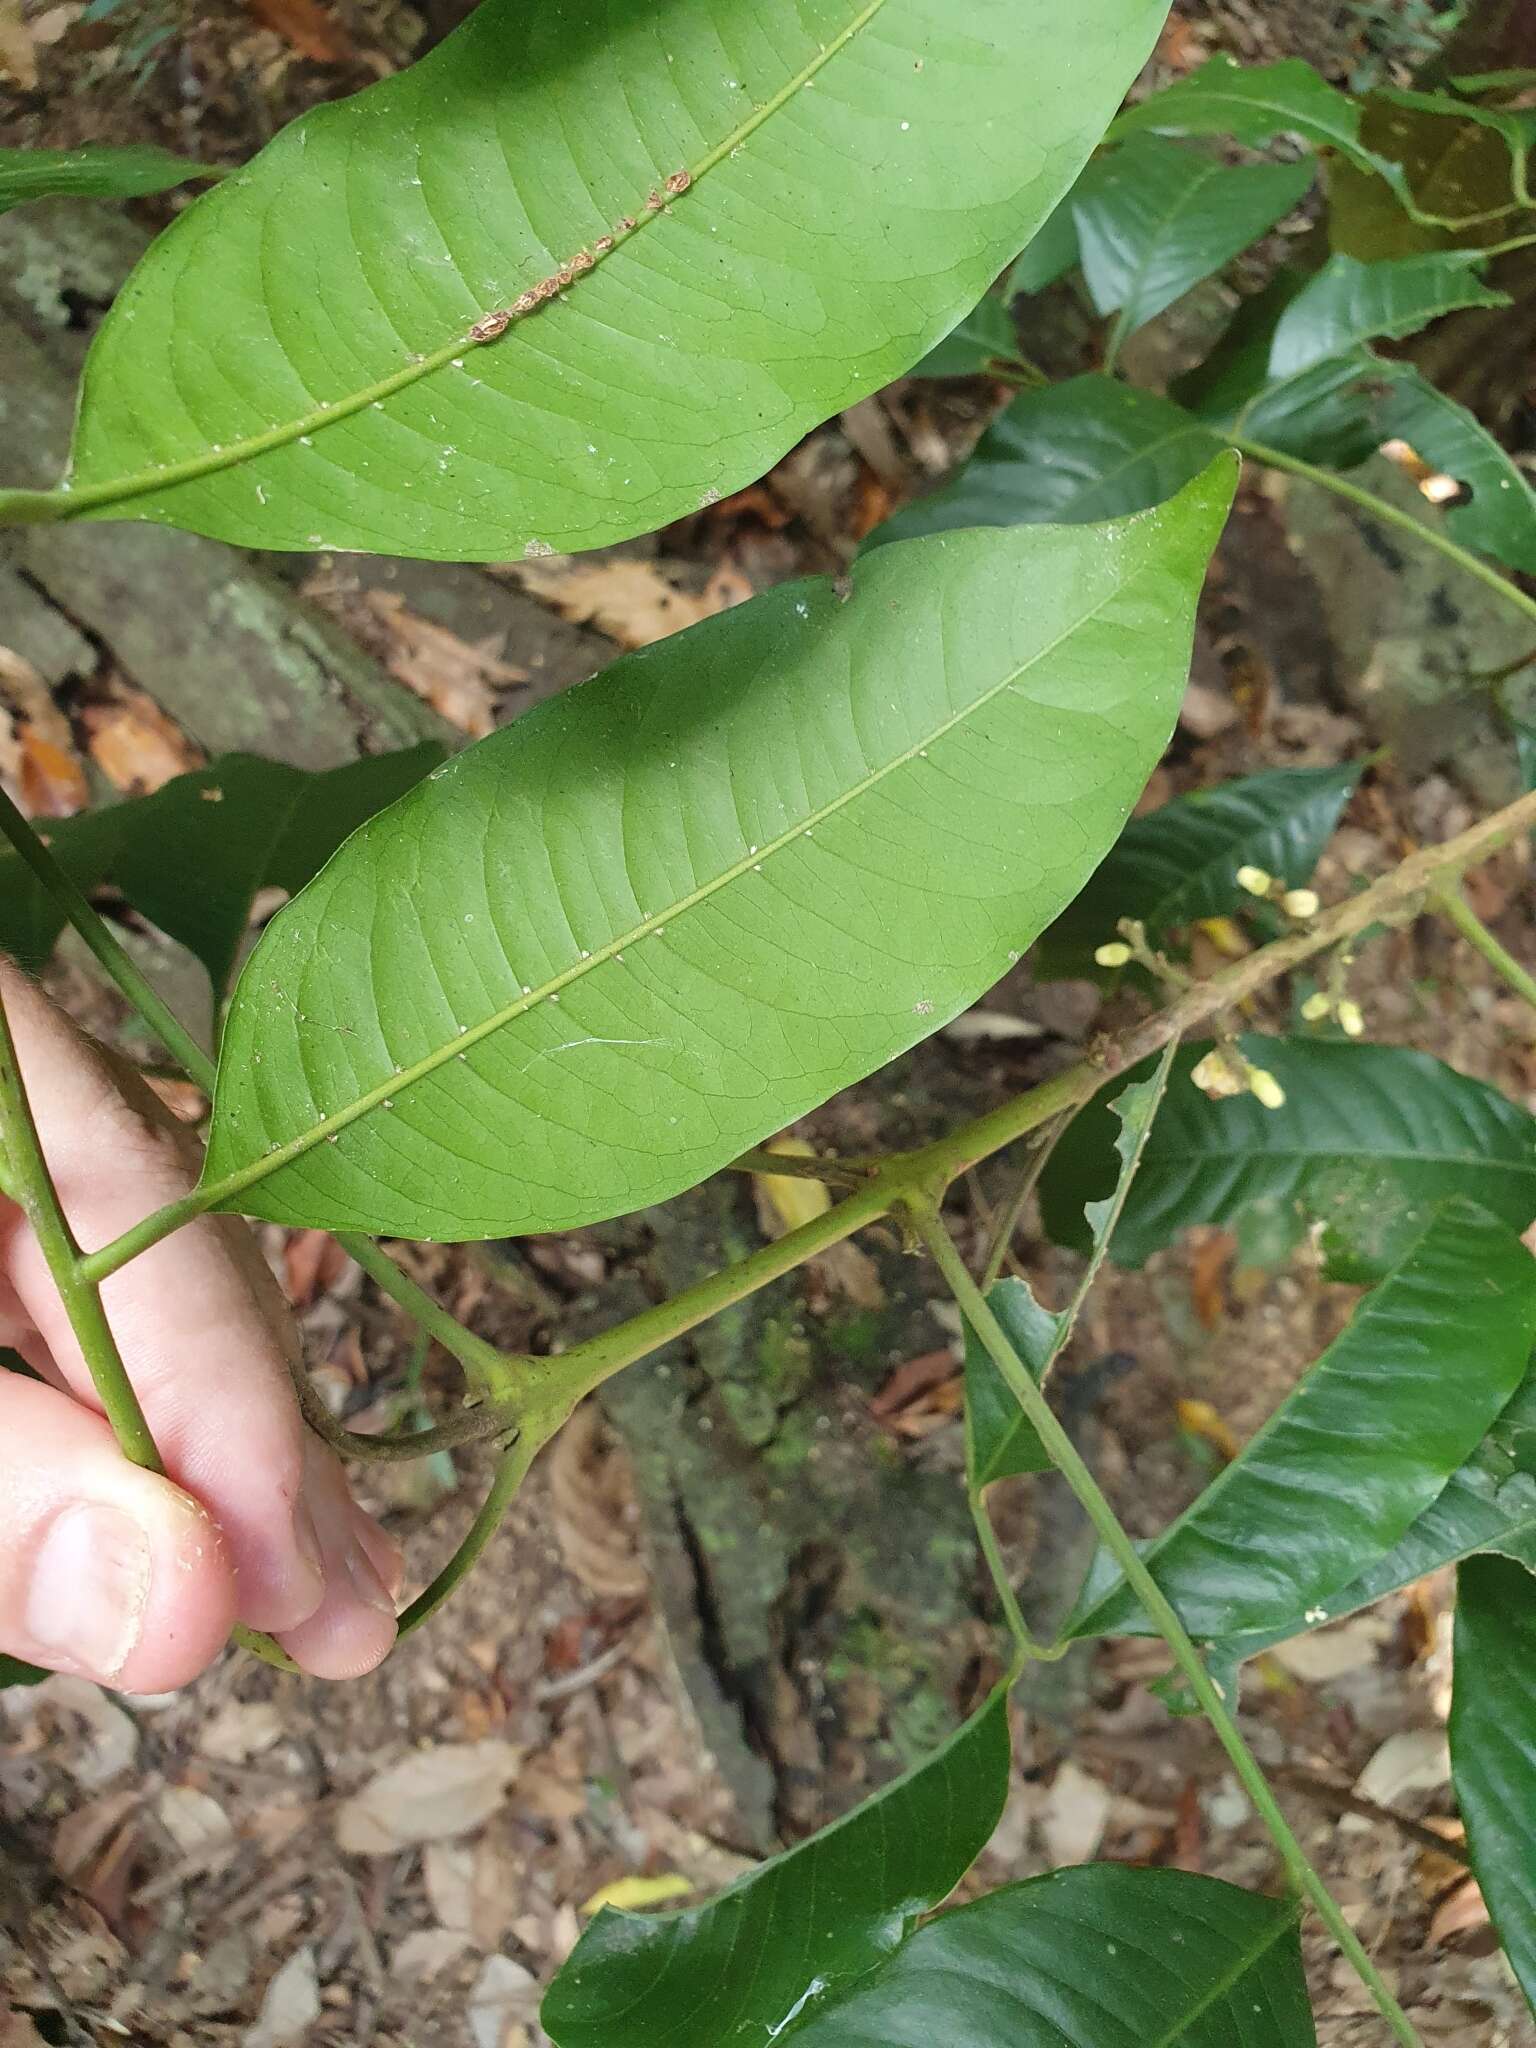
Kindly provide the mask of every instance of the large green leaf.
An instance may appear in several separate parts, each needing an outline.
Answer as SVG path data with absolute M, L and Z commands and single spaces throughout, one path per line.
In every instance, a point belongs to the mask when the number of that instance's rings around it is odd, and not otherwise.
M 1482 1552 L 1497 1553 L 1536 1573 L 1536 1368 L 1528 1367 L 1525 1378 L 1480 1445 L 1391 1550 L 1327 1599 L 1326 1607 L 1303 1602 L 1265 1631 L 1228 1638 L 1215 1647 L 1219 1660 L 1234 1663 L 1312 1628 L 1348 1615 L 1416 1582 L 1432 1572 Z
M 1183 1050 L 1111 1248 L 1117 1263 L 1136 1267 L 1193 1223 L 1232 1224 L 1259 1205 L 1282 1218 L 1318 1217 L 1348 1234 L 1356 1275 L 1385 1271 L 1441 1199 L 1463 1193 L 1520 1231 L 1536 1216 L 1536 1119 L 1496 1091 L 1429 1056 L 1406 1048 L 1308 1038 L 1252 1037 L 1240 1041 L 1250 1060 L 1274 1074 L 1286 1093 L 1283 1108 L 1268 1111 L 1251 1096 L 1212 1101 L 1187 1079 L 1204 1048 Z M 1105 1195 L 1117 1176 L 1108 1088 L 1074 1121 L 1071 1143 L 1057 1148 L 1041 1181 L 1042 1220 L 1053 1240 L 1086 1251 L 1090 1236 L 1081 1218 L 1084 1199 Z
M 66 914 L 8 842 L 0 842 L 0 948 L 31 974 L 42 972 L 67 921 Z M 122 834 L 126 806 L 120 804 L 62 820 L 35 820 L 35 828 L 68 878 L 87 895 L 102 883 L 112 866 Z
M 1467 1461 L 1523 1379 L 1536 1331 L 1536 1264 L 1513 1230 L 1459 1197 L 1441 1208 L 1403 1262 L 1362 1302 L 1350 1323 L 1253 1439 L 1143 1555 L 1191 1633 L 1211 1639 L 1270 1627 L 1296 1613 L 1316 1610 L 1393 1549 Z M 1068 1632 L 1082 1635 L 1155 1632 L 1111 1559 L 1100 1556 Z
M 1501 1941 L 1532 2010 L 1536 2012 L 1536 1577 L 1505 1558 L 1481 1557 L 1463 1564 L 1459 1571 L 1454 1650 L 1454 1685 L 1450 1732 L 1453 1778 L 1475 1875 Z
M 787 2036 L 797 2018 L 876 1965 L 908 1935 L 918 1915 L 941 1902 L 981 1851 L 1000 1817 L 1008 1789 L 1010 1748 L 1006 1684 L 934 1755 L 825 1831 L 752 1871 L 706 1906 L 648 1917 L 604 1908 L 579 1942 L 545 1998 L 540 2019 L 556 2048 L 752 2048 Z
M 1012 320 L 1004 301 L 993 294 L 983 298 L 974 309 L 915 366 L 912 374 L 936 379 L 986 374 L 1000 363 L 1018 362 L 1018 343 Z
M 1299 1907 L 1200 1876 L 1104 1863 L 1077 1866 L 1000 1890 L 930 1922 L 837 2003 L 786 2031 L 799 2048 L 1315 2048 L 1316 2035 L 1309 2006 L 1297 1927 Z
M 1275 770 L 1191 793 L 1131 822 L 1081 895 L 1043 936 L 1033 956 L 1040 977 L 1093 975 L 1095 947 L 1115 937 L 1120 918 L 1139 919 L 1153 937 L 1200 919 L 1227 914 L 1254 901 L 1235 880 L 1239 867 L 1254 865 L 1296 887 L 1307 882 L 1360 776 L 1361 763 L 1334 768 Z
M 1351 97 L 1328 85 L 1311 66 L 1296 57 L 1261 66 L 1242 66 L 1226 54 L 1217 54 L 1197 71 L 1122 112 L 1109 129 L 1110 140 L 1146 133 L 1178 136 L 1225 135 L 1248 145 L 1262 145 L 1281 133 L 1295 135 L 1318 147 L 1337 151 L 1370 170 L 1378 169 L 1378 159 L 1360 144 L 1360 107 Z
M 1481 252 L 1444 251 L 1365 264 L 1348 255 L 1335 255 L 1295 294 L 1278 319 L 1270 348 L 1268 378 L 1287 379 L 1329 358 L 1345 356 L 1359 344 L 1376 337 L 1400 338 L 1415 332 L 1446 312 L 1463 308 L 1508 306 L 1508 295 L 1485 286 L 1476 274 Z
M 1080 255 L 1075 218 L 1072 209 L 1073 192 L 1069 192 L 1032 238 L 1017 259 L 1005 280 L 1004 296 L 1008 301 L 1019 295 L 1040 291 L 1077 265 Z
M 881 551 L 857 565 L 846 603 L 831 583 L 791 584 L 629 658 L 464 753 L 358 834 L 268 930 L 239 981 L 225 1040 L 205 1182 L 211 1201 L 270 1217 L 439 1239 L 558 1230 L 667 1198 L 953 1018 L 1014 962 L 1112 843 L 1167 737 L 1184 683 L 1195 593 L 1234 486 L 1229 458 L 1156 513 L 1114 526 L 968 533 Z
M 354 828 L 408 790 L 445 758 L 442 746 L 429 741 L 411 749 L 365 758 L 320 773 L 237 753 L 173 780 L 150 797 L 119 808 L 121 842 L 112 865 L 112 877 L 135 907 L 198 957 L 208 971 L 216 996 L 222 996 L 247 929 L 255 896 L 266 887 L 300 891 Z
M 197 179 L 223 177 L 221 168 L 195 163 L 154 145 L 113 146 L 94 144 L 72 149 L 28 149 L 0 148 L 0 214 L 25 201 L 58 196 L 87 197 L 131 197 L 159 192 Z
M 939 491 L 896 512 L 869 535 L 865 548 L 969 526 L 998 526 L 1032 522 L 1089 523 L 1141 511 L 1172 496 L 1211 462 L 1223 444 L 1209 429 L 1164 398 L 1103 376 L 1088 375 L 1021 394 L 993 423 L 956 477 Z
M 1134 332 L 1203 279 L 1213 274 L 1299 204 L 1313 181 L 1311 161 L 1236 167 L 1149 135 L 1099 157 L 1078 184 L 1073 203 L 1083 274 L 1095 307 L 1102 314 L 1116 314 L 1115 332 L 1118 337 Z
M 106 321 L 88 359 L 70 483 L 78 514 L 149 517 L 263 548 L 346 547 L 466 560 L 592 547 L 660 526 L 758 475 L 814 424 L 911 367 L 976 301 L 1070 186 L 1156 37 L 1167 0 L 1080 0 L 1067 19 L 1052 0 L 582 0 L 485 0 L 465 25 L 411 70 L 299 119 L 153 244 Z

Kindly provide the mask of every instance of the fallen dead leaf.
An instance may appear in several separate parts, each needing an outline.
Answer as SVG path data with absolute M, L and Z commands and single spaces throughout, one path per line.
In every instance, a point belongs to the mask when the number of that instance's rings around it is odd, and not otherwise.
M 1241 1447 L 1233 1433 L 1211 1403 L 1197 1399 L 1179 1399 L 1175 1407 L 1180 1427 L 1186 1432 L 1208 1443 L 1224 1461 L 1230 1461 L 1238 1455 Z
M 546 1457 L 551 1517 L 561 1552 L 569 1569 L 593 1592 L 605 1598 L 633 1599 L 645 1594 L 649 1580 L 639 1548 L 638 1509 L 628 1457 L 594 1403 L 577 1408 Z
M 1201 1231 L 1192 1249 L 1190 1272 L 1190 1294 L 1197 1317 L 1205 1329 L 1213 1329 L 1220 1325 L 1226 1310 L 1226 1277 L 1237 1248 L 1237 1241 L 1233 1233 L 1212 1229 Z M 1235 1448 L 1224 1451 L 1228 1458 L 1236 1454 Z
M 522 1760 L 523 1751 L 504 1741 L 492 1739 L 469 1744 L 439 1746 L 420 1750 L 384 1772 L 341 1805 L 336 1818 L 336 1838 L 343 1851 L 363 1855 L 389 1855 L 414 1844 L 451 1839 L 471 1832 L 499 1808 Z
M 98 1687 L 81 1677 L 53 1676 L 33 1693 L 33 1707 L 78 1720 L 83 1726 L 81 1733 L 72 1729 L 61 1759 L 65 1768 L 82 1789 L 95 1790 L 133 1766 L 138 1746 L 138 1729 L 129 1715 Z
M 351 42 L 339 23 L 315 0 L 244 0 L 248 11 L 257 22 L 279 34 L 302 55 L 318 62 L 343 62 L 354 54 Z
M 314 1951 L 306 1945 L 291 1955 L 268 1983 L 255 2023 L 244 2033 L 244 2048 L 295 2048 L 322 2011 Z
M 109 702 L 88 706 L 81 715 L 87 730 L 90 755 L 115 788 L 126 794 L 151 794 L 171 779 L 201 764 L 201 754 L 149 696 L 120 683 Z
M 1428 1939 L 1431 1945 L 1440 1945 L 1452 1938 L 1488 1925 L 1490 1916 L 1476 1879 L 1468 1877 L 1443 1900 L 1431 1918 L 1428 1930 Z
M 289 1302 L 297 1309 L 307 1308 L 321 1295 L 328 1293 L 345 1275 L 351 1262 L 337 1240 L 327 1232 L 316 1229 L 303 1229 L 290 1233 L 284 1248 L 284 1283 Z
M 1317 1630 L 1273 1646 L 1267 1654 L 1287 1672 L 1306 1683 L 1324 1683 L 1373 1664 L 1392 1632 L 1390 1622 L 1378 1613 L 1366 1612 L 1332 1627 Z
M 23 808 L 33 817 L 59 818 L 69 816 L 88 806 L 89 790 L 78 758 L 43 737 L 31 726 L 23 725 L 19 737 L 19 784 Z
M 1018 1017 L 1004 1011 L 979 1007 L 963 1013 L 944 1027 L 941 1035 L 952 1042 L 960 1044 L 1017 1042 L 1038 1040 L 1045 1035 L 1044 1027 L 1033 1020 Z
M 375 626 L 377 652 L 392 675 L 419 696 L 451 724 L 475 738 L 485 737 L 495 728 L 496 692 L 505 687 L 528 682 L 528 671 L 502 658 L 506 637 L 496 632 L 471 643 L 446 627 L 409 609 L 403 598 L 394 592 L 368 591 L 358 601 Z
M 284 1733 L 284 1720 L 280 1710 L 274 1703 L 231 1701 L 224 1706 L 203 1726 L 196 1739 L 196 1750 L 207 1758 L 233 1763 L 244 1763 L 272 1748 Z
M 890 1423 L 915 1403 L 945 1384 L 959 1379 L 960 1367 L 954 1351 L 946 1348 L 926 1353 L 905 1361 L 896 1367 L 869 1402 L 870 1415 L 878 1421 Z
M 755 1193 L 761 1196 L 768 1213 L 762 1220 L 771 1237 L 781 1236 L 826 1213 L 831 1206 L 831 1194 L 826 1184 L 810 1177 L 782 1174 L 754 1174 L 751 1178 Z M 815 1158 L 815 1150 L 807 1141 L 788 1135 L 772 1138 L 763 1149 L 780 1156 L 807 1159 Z
M 210 1795 L 193 1786 L 168 1786 L 156 1801 L 156 1814 L 182 1856 L 192 1856 L 229 1842 L 233 1836 L 233 1825 L 223 1807 Z
M 465 2015 L 476 2048 L 509 2048 L 512 2041 L 526 2042 L 529 2038 L 525 2024 L 531 2025 L 535 2020 L 539 1996 L 538 1982 L 525 1967 L 505 1955 L 488 1956 L 471 1991 Z
M 575 624 L 590 624 L 625 648 L 642 647 L 739 604 L 752 595 L 752 587 L 740 573 L 728 567 L 718 568 L 700 593 L 692 594 L 670 582 L 657 564 L 626 556 L 597 562 L 567 558 L 516 564 L 510 571 L 526 590 Z
M 1069 1759 L 1060 1766 L 1040 1808 L 1040 1826 L 1053 1868 L 1091 1861 L 1102 1843 L 1111 1808 L 1111 1794 L 1103 1784 Z
M 392 1975 L 414 1982 L 425 1982 L 439 1975 L 459 1959 L 470 1945 L 468 1934 L 462 1931 L 439 1928 L 415 1930 L 405 1936 L 391 1956 L 389 1967 Z
M 1392 1806 L 1409 1793 L 1435 1791 L 1450 1781 L 1450 1755 L 1444 1730 L 1420 1728 L 1401 1730 L 1386 1739 L 1375 1752 L 1356 1781 L 1355 1791 L 1380 1805 Z M 1345 1815 L 1340 1824 L 1344 1829 L 1371 1825 L 1355 1815 Z
M 38 71 L 33 39 L 22 16 L 20 0 L 0 0 L 0 71 L 24 91 L 34 90 L 38 83 Z

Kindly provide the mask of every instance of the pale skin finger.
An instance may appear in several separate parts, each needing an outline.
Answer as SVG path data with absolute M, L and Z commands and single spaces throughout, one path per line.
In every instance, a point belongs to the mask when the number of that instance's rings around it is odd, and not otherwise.
M 320 1521 L 347 1492 L 336 1460 L 312 1441 L 299 1418 L 288 1371 L 297 1340 L 278 1293 L 242 1224 L 205 1218 L 174 1235 L 107 1281 L 101 1295 L 124 1361 L 170 1476 L 205 1506 L 222 1532 L 240 1620 L 278 1634 L 299 1628 L 325 1607 L 351 1670 L 370 1668 L 387 1649 L 379 1607 L 360 1595 L 335 1544 L 322 1541 Z M 79 1242 L 91 1249 L 187 1189 L 197 1172 L 185 1135 L 169 1128 L 152 1096 L 119 1076 L 21 976 L 0 964 L 0 981 L 49 1168 Z M 0 1200 L 0 1324 L 28 1359 L 96 1410 L 90 1375 L 37 1244 L 18 1211 Z M 371 1553 L 398 1583 L 398 1554 L 384 1531 L 369 1523 Z M 0 1469 L 10 1457 L 9 1446 L 0 1441 Z

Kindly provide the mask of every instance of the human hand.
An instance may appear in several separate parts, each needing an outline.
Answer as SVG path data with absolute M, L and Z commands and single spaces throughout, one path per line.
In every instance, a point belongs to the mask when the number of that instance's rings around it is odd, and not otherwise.
M 18 1210 L 0 1196 L 0 1343 L 22 1354 L 44 1383 L 0 1372 L 0 1651 L 132 1691 L 164 1691 L 191 1680 L 215 1658 L 236 1620 L 274 1634 L 304 1671 L 335 1679 L 372 1670 L 393 1643 L 402 1563 L 396 1544 L 352 1500 L 339 1462 L 301 1423 L 286 1361 L 299 1355 L 297 1329 L 246 1225 L 232 1219 L 202 1218 L 176 1233 L 104 1283 L 102 1301 L 169 1478 L 135 1468 L 119 1452 L 35 1237 Z M 118 1071 L 14 969 L 0 962 L 0 984 L 46 1159 L 77 1240 L 93 1249 L 189 1188 L 197 1174 L 196 1150 L 136 1077 Z

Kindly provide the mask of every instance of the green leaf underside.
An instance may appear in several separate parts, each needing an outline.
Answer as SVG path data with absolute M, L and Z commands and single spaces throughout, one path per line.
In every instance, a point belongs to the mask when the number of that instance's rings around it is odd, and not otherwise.
M 1347 255 L 1335 255 L 1307 282 L 1279 315 L 1269 352 L 1268 377 L 1277 381 L 1292 377 L 1324 360 L 1344 355 L 1359 344 L 1376 337 L 1400 338 L 1416 332 L 1444 313 L 1470 307 L 1508 306 L 1508 295 L 1485 287 L 1475 273 L 1478 252 L 1447 251 L 1364 264 Z
M 487 0 L 463 27 L 408 72 L 303 117 L 159 238 L 124 288 L 88 358 L 70 482 L 78 515 L 153 518 L 262 548 L 349 547 L 465 560 L 590 548 L 658 527 L 762 473 L 811 426 L 910 368 L 977 300 L 1072 182 L 1154 39 L 1164 0 L 1082 0 L 1069 21 L 1041 0 L 676 0 L 663 11 L 622 0 Z M 570 281 L 495 339 L 476 346 L 473 325 L 566 274 Z
M 1007 276 L 1003 292 L 1004 301 L 1009 301 L 1021 294 L 1040 291 L 1077 265 L 1080 255 L 1075 221 L 1072 210 L 1072 195 L 1070 191 L 1023 250 Z
M 1350 1238 L 1357 1278 L 1386 1271 L 1442 1198 L 1464 1193 L 1518 1232 L 1536 1218 L 1536 1120 L 1494 1090 L 1429 1056 L 1406 1048 L 1315 1039 L 1244 1036 L 1240 1042 L 1253 1063 L 1274 1073 L 1287 1095 L 1282 1109 L 1267 1111 L 1251 1096 L 1212 1101 L 1187 1079 L 1204 1048 L 1183 1048 L 1111 1248 L 1119 1264 L 1136 1267 L 1193 1223 L 1231 1224 L 1255 1207 L 1321 1219 Z M 1075 1120 L 1071 1147 L 1058 1147 L 1041 1180 L 1041 1206 L 1047 1234 L 1056 1242 L 1086 1251 L 1083 1200 L 1106 1193 L 1114 1183 L 1113 1124 L 1105 1090 Z
M 1285 132 L 1318 146 L 1336 149 L 1372 169 L 1377 160 L 1359 145 L 1360 114 L 1356 101 L 1326 83 L 1312 67 L 1296 57 L 1261 66 L 1243 66 L 1225 54 L 1217 54 L 1193 74 L 1121 113 L 1109 129 L 1109 140 L 1145 133 L 1173 135 L 1225 135 L 1245 144 L 1260 145 Z
M 1270 1629 L 1222 1640 L 1215 1652 L 1234 1663 L 1327 1621 L 1339 1620 L 1441 1569 L 1478 1553 L 1492 1552 L 1536 1573 L 1536 1368 L 1528 1368 L 1525 1379 L 1482 1443 L 1392 1549 L 1328 1599 L 1325 1615 L 1301 1605 Z
M 0 843 L 0 950 L 10 955 L 24 971 L 36 975 L 45 966 L 67 922 L 65 914 L 8 842 Z M 35 826 L 69 879 L 86 894 L 100 885 L 109 872 L 121 838 L 125 806 L 114 806 L 61 820 L 36 820 Z
M 1530 2006 L 1536 2013 L 1536 1577 L 1504 1558 L 1482 1557 L 1465 1562 L 1459 1570 L 1454 1645 L 1454 1685 L 1450 1732 L 1453 1780 L 1475 1875 L 1506 1954 Z
M 1005 526 L 1024 523 L 1089 523 L 1128 515 L 1166 500 L 1202 471 L 1220 451 L 1222 443 L 1207 427 L 1164 398 L 1092 373 L 1021 395 L 993 422 L 958 475 L 941 490 L 898 511 L 871 532 L 864 548 L 971 526 Z
M 123 842 L 110 870 L 132 905 L 196 955 L 208 972 L 217 996 L 224 992 L 258 891 L 269 886 L 296 892 L 309 881 L 352 830 L 413 786 L 445 757 L 442 746 L 429 741 L 415 748 L 371 757 L 318 773 L 247 755 L 226 755 L 203 769 L 177 778 L 149 797 L 121 808 Z
M 1175 928 L 1251 906 L 1253 900 L 1236 881 L 1237 868 L 1249 863 L 1295 887 L 1307 883 L 1360 777 L 1360 763 L 1335 768 L 1274 770 L 1178 798 L 1132 821 L 1080 896 L 1042 938 L 1033 958 L 1037 974 L 1056 977 L 1093 975 L 1095 947 L 1116 936 L 1119 918 L 1140 919 L 1154 939 Z
M 1186 673 L 1193 601 L 1234 485 L 1225 460 L 1168 506 L 1117 526 L 953 535 L 860 562 L 846 604 L 829 583 L 789 585 L 627 659 L 469 750 L 352 838 L 315 884 L 273 921 L 238 982 L 224 1044 L 203 1197 L 270 1218 L 448 1239 L 564 1229 L 667 1198 L 941 1026 L 1001 975 L 1076 890 L 1116 835 L 1170 731 Z
M 944 1899 L 985 1845 L 1001 1815 L 1008 1787 L 1010 1748 L 1006 1684 L 932 1756 L 829 1828 L 750 1873 L 704 1907 L 648 1916 L 604 1908 L 583 1936 L 545 1997 L 540 2020 L 557 2048 L 746 2048 L 788 2036 L 795 2017 L 879 1963 L 908 1934 L 918 1915 Z
M 913 375 L 939 379 L 984 374 L 995 361 L 1017 360 L 1017 338 L 1011 317 L 1002 299 L 988 295 L 914 367 Z
M 991 1894 L 925 1925 L 841 2001 L 788 2032 L 802 2048 L 1316 2048 L 1293 1903 L 1257 1895 L 1200 1875 L 1103 1863 L 1065 1869 Z
M 1192 1634 L 1213 1639 L 1270 1627 L 1292 1614 L 1316 1609 L 1394 1548 L 1475 1450 L 1523 1378 L 1536 1329 L 1536 1263 L 1511 1229 L 1459 1197 L 1440 1209 L 1410 1254 L 1366 1299 L 1291 1396 L 1188 1510 L 1143 1552 L 1146 1562 Z M 1070 1632 L 1083 1635 L 1154 1632 L 1111 1559 L 1098 1559 Z
M 964 1387 L 968 1483 L 973 1493 L 1001 1478 L 1049 1470 L 1052 1463 L 1032 1422 L 1026 1416 L 989 1355 L 967 1322 L 965 1329 Z M 990 1288 L 986 1300 L 1030 1374 L 1039 1384 L 1055 1356 L 1065 1320 L 1061 1314 L 1045 1309 L 1022 1279 L 1005 1278 Z
M 1118 314 L 1117 331 L 1128 335 L 1153 318 L 1201 280 L 1213 274 L 1299 204 L 1313 181 L 1313 166 L 1307 159 L 1291 164 L 1232 167 L 1156 137 L 1144 137 L 1097 159 L 1080 181 L 1072 201 L 1083 274 L 1097 311 Z
M 196 163 L 153 145 L 89 145 L 73 149 L 0 149 L 0 214 L 26 201 L 55 197 L 132 197 L 164 191 L 195 179 L 224 175 L 218 168 Z

